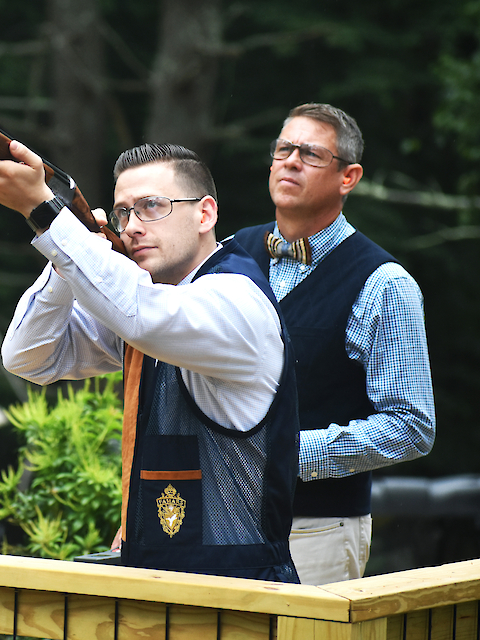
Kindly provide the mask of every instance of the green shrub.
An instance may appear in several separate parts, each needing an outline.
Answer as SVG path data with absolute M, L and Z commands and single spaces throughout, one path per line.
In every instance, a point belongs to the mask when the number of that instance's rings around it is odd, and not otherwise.
M 17 471 L 11 467 L 2 472 L 0 484 L 0 518 L 20 527 L 26 534 L 27 541 L 24 548 L 14 549 L 4 540 L 2 553 L 20 553 L 48 558 L 69 559 L 75 556 L 108 549 L 120 522 L 121 496 L 121 456 L 120 449 L 122 414 L 122 403 L 115 391 L 115 383 L 122 377 L 120 373 L 87 380 L 83 388 L 75 392 L 69 384 L 66 398 L 59 390 L 56 405 L 48 406 L 45 388 L 41 392 L 29 390 L 29 402 L 11 407 L 6 413 L 11 423 L 22 432 L 24 444 L 20 449 Z M 28 487 L 21 491 L 19 484 L 26 471 L 32 473 L 32 479 Z

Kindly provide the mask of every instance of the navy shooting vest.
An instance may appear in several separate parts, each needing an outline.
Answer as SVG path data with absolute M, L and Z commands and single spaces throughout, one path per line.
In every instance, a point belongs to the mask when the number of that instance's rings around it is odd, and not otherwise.
M 398 261 L 358 231 L 346 239 L 320 262 L 313 272 L 279 302 L 294 348 L 295 355 L 301 430 L 325 429 L 332 423 L 347 425 L 350 420 L 363 418 L 376 413 L 366 394 L 365 372 L 361 364 L 348 358 L 345 348 L 345 332 L 352 306 L 368 277 L 383 263 Z M 361 516 L 370 513 L 372 472 L 363 472 L 342 478 L 330 478 L 305 482 L 298 478 L 294 506 L 294 516 L 321 517 L 346 517 Z M 274 223 L 239 230 L 234 237 L 255 259 L 268 278 L 270 258 L 265 249 L 263 239 L 266 231 L 273 231 Z
M 284 331 L 285 362 L 279 387 L 268 413 L 258 425 L 246 432 L 224 428 L 207 417 L 194 402 L 184 383 L 179 368 L 144 356 L 127 515 L 127 536 L 122 548 L 122 562 L 130 566 L 289 582 L 298 582 L 298 577 L 290 557 L 288 539 L 291 526 L 294 491 L 298 469 L 298 410 L 292 348 Z M 268 283 L 253 259 L 232 239 L 202 266 L 194 279 L 210 274 L 238 273 L 248 276 L 279 309 Z

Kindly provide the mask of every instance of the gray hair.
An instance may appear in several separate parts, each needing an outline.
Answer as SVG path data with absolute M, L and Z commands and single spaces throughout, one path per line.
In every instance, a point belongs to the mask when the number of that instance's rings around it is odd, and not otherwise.
M 338 155 L 351 163 L 359 163 L 362 157 L 364 146 L 362 134 L 354 118 L 348 115 L 343 111 L 328 104 L 316 103 L 306 103 L 293 108 L 285 120 L 283 126 L 286 126 L 294 117 L 308 117 L 331 125 L 335 130 L 337 137 L 337 151 Z

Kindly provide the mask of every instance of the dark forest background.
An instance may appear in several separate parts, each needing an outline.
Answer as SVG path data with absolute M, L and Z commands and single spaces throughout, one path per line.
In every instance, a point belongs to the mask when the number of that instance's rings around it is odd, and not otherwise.
M 480 299 L 480 0 L 295 0 L 247 0 L 236 2 L 217 0 L 44 0 L 0 1 L 0 125 L 72 175 L 92 207 L 111 208 L 112 167 L 120 151 L 146 141 L 181 143 L 197 151 L 211 167 L 218 187 L 220 206 L 219 239 L 243 226 L 268 221 L 274 214 L 267 187 L 269 142 L 276 137 L 290 108 L 305 101 L 329 102 L 355 116 L 365 138 L 364 178 L 345 206 L 345 215 L 354 225 L 400 259 L 423 289 L 438 418 L 438 436 L 433 452 L 424 459 L 383 470 L 388 474 L 431 478 L 479 473 Z M 457 560 L 480 555 L 475 518 L 434 520 L 376 519 L 372 556 L 394 556 L 405 542 L 414 547 L 404 564 L 415 565 Z M 19 295 L 33 282 L 44 262 L 30 246 L 31 232 L 21 216 L 3 208 L 0 241 L 0 331 L 3 337 Z M 6 374 L 0 376 L 0 407 L 25 398 L 24 383 Z M 0 467 L 14 461 L 15 436 L 6 426 L 2 431 Z M 381 568 L 404 568 L 401 561 Z M 462 530 L 457 542 L 452 532 Z

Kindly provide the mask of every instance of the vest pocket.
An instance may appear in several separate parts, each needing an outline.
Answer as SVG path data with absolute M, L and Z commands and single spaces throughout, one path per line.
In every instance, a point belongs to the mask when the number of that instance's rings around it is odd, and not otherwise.
M 185 544 L 199 544 L 202 540 L 202 473 L 199 467 L 198 452 L 198 442 L 196 436 L 148 436 L 145 440 L 145 445 L 139 481 L 139 508 L 137 512 L 144 525 L 140 527 L 141 543 L 149 547 L 168 547 Z

